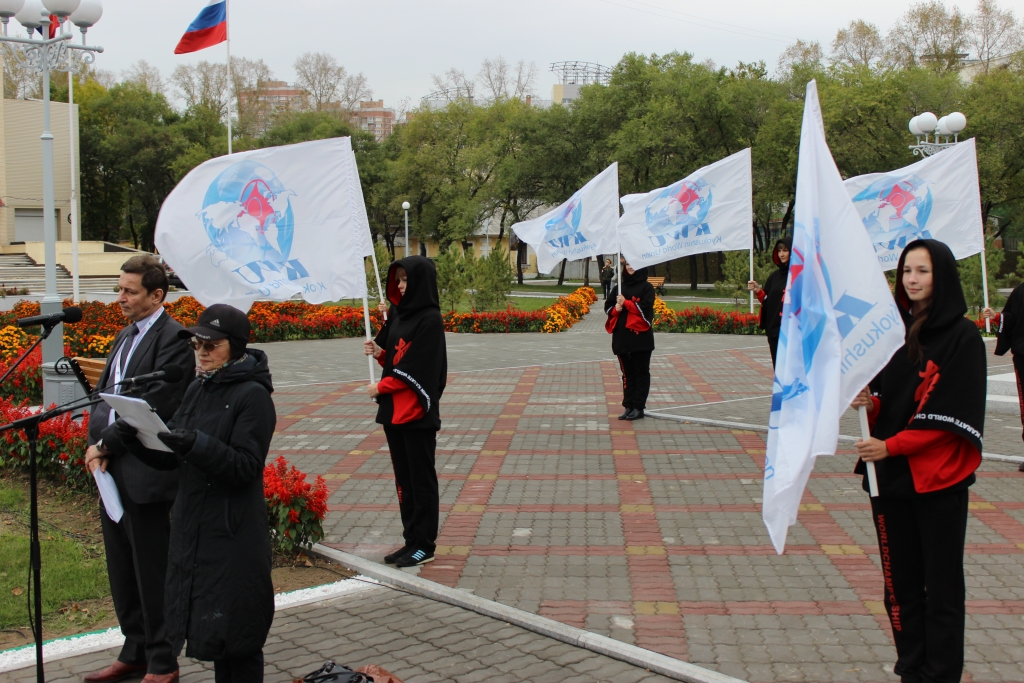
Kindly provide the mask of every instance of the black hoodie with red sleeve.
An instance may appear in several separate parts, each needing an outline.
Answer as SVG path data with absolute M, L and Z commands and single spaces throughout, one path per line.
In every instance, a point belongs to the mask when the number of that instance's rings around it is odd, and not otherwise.
M 1011 350 L 1013 355 L 1024 357 L 1024 322 L 1021 322 L 1024 317 L 1024 284 L 1016 286 L 1008 298 L 1000 316 L 995 355 L 1002 356 Z
M 647 280 L 647 268 L 641 268 L 630 275 L 623 269 L 621 274 L 623 295 L 626 300 L 622 312 L 615 310 L 618 293 L 618 285 L 614 280 L 605 304 L 605 308 L 608 318 L 605 330 L 612 334 L 612 349 L 614 354 L 619 355 L 635 351 L 652 351 L 655 347 L 653 328 L 655 293 L 653 287 Z
M 975 323 L 964 317 L 967 309 L 954 256 L 944 243 L 931 239 L 915 241 L 901 255 L 897 271 L 901 275 L 908 250 L 921 245 L 931 254 L 933 277 L 933 297 L 918 337 L 924 349 L 922 359 L 915 363 L 910 361 L 906 345 L 901 347 L 870 385 L 875 405 L 871 413 L 871 436 L 885 441 L 890 456 L 875 463 L 880 496 L 904 498 L 966 488 L 975 482 L 974 472 L 980 463 L 986 403 L 986 349 Z M 902 277 L 898 275 L 895 299 L 908 332 L 915 321 Z M 856 472 L 866 474 L 864 463 L 858 462 Z M 867 476 L 862 485 L 868 490 Z
M 377 423 L 412 429 L 440 429 L 439 404 L 447 380 L 447 361 L 443 319 L 440 312 L 435 265 L 423 256 L 412 256 L 392 263 L 389 269 L 386 288 L 388 298 L 392 305 L 386 322 L 374 341 L 386 351 L 380 360 L 383 367 L 382 378 L 379 384 Z M 398 288 L 397 271 L 403 267 L 408 275 L 404 297 Z
M 757 295 L 761 304 L 760 311 L 759 326 L 770 337 L 779 337 L 781 324 L 781 317 L 788 274 L 788 268 L 789 262 L 783 263 L 778 254 L 780 246 L 785 246 L 787 250 L 792 251 L 792 237 L 787 237 L 778 240 L 773 249 L 773 260 L 778 269 L 769 275 L 762 289 Z

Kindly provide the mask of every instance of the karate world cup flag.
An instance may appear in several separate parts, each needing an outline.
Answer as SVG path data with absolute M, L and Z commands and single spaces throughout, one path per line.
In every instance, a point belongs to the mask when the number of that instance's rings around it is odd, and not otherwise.
M 643 194 L 629 195 L 622 198 L 624 212 L 617 225 L 622 254 L 633 268 L 641 268 L 684 256 L 712 251 L 749 250 L 752 245 L 752 193 L 751 152 L 748 148 L 701 169 L 672 185 Z
M 512 228 L 519 238 L 534 248 L 538 257 L 538 272 L 549 273 L 564 259 L 572 261 L 617 251 L 618 245 L 615 228 L 618 217 L 618 181 L 617 161 L 595 177 L 563 204 L 538 218 L 514 224 Z
M 845 184 L 872 242 L 883 271 L 896 268 L 901 253 L 908 243 L 918 239 L 936 239 L 948 245 L 958 260 L 981 252 L 983 248 L 983 225 L 975 139 L 970 139 L 912 165 L 887 173 L 868 174 L 848 179 Z
M 796 521 L 800 500 L 817 455 L 834 455 L 838 439 L 839 419 L 857 393 L 880 371 L 904 341 L 904 328 L 884 275 L 877 265 L 876 255 L 827 147 L 815 81 L 807 86 L 799 156 L 792 251 L 783 309 L 770 419 L 764 478 L 763 518 L 777 552 L 783 552 L 789 527 Z
M 362 297 L 365 290 L 364 256 L 372 246 L 361 234 L 365 222 L 358 179 L 349 138 L 337 138 L 224 156 L 207 161 L 189 173 L 164 201 L 157 223 L 155 241 L 160 252 L 198 300 L 205 305 L 227 303 L 246 311 L 258 299 L 286 300 L 297 294 L 312 303 Z

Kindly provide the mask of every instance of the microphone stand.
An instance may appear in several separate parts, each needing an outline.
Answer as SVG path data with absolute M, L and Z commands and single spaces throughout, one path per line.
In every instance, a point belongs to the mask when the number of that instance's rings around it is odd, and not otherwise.
M 30 499 L 30 571 L 32 575 L 31 597 L 34 602 L 29 603 L 31 625 L 35 642 L 37 683 L 44 683 L 43 656 L 42 609 L 41 588 L 41 551 L 39 539 L 38 503 L 37 484 L 37 443 L 39 435 L 39 425 L 49 419 L 103 401 L 98 397 L 88 397 L 85 403 L 76 406 L 81 400 L 58 406 L 18 420 L 0 427 L 0 433 L 10 430 L 24 430 L 29 446 Z M 32 348 L 48 335 L 52 328 L 45 329 L 43 334 Z
M 13 372 L 31 353 L 42 341 L 48 338 L 58 323 L 51 324 L 43 324 L 43 328 L 39 337 L 30 346 L 14 363 L 0 379 L 0 387 Z

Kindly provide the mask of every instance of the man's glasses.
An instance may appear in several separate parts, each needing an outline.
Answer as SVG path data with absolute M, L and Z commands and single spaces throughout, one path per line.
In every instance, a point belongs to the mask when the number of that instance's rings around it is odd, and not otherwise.
M 220 340 L 215 342 L 211 341 L 203 341 L 193 338 L 188 343 L 191 348 L 196 351 L 203 350 L 208 353 L 212 353 L 216 349 L 221 346 L 223 342 L 228 340 Z

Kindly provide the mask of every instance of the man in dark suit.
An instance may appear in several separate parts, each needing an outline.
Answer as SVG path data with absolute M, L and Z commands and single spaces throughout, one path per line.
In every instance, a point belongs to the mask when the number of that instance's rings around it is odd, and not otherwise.
M 178 678 L 178 661 L 166 634 L 164 619 L 164 588 L 168 549 L 171 505 L 177 494 L 178 474 L 149 468 L 123 448 L 114 428 L 115 415 L 106 403 L 97 404 L 90 415 L 87 464 L 91 471 L 98 467 L 108 469 L 116 484 L 125 512 L 116 524 L 100 506 L 109 579 L 116 614 L 126 641 L 116 661 L 105 669 L 84 676 L 87 683 L 109 683 L 145 673 L 144 683 L 171 683 Z M 165 421 L 171 417 L 179 405 L 190 380 L 194 378 L 194 353 L 177 334 L 184 328 L 164 311 L 163 302 L 169 285 L 165 267 L 151 255 L 137 255 L 125 262 L 120 277 L 118 302 L 125 317 L 132 321 L 116 338 L 97 389 L 105 393 L 126 393 L 118 383 L 127 378 L 158 371 L 171 364 L 184 368 L 184 379 L 173 384 L 160 381 L 145 385 L 143 392 L 135 395 L 146 400 Z

